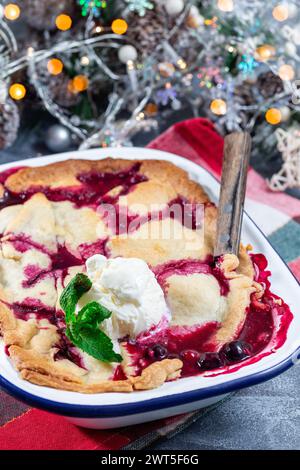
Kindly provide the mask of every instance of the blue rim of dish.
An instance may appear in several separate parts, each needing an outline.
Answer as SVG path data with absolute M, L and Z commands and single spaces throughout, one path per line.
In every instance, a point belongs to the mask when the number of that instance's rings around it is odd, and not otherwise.
M 211 386 L 201 389 L 171 395 L 137 402 L 113 405 L 85 405 L 62 403 L 42 398 L 27 392 L 14 385 L 0 375 L 0 386 L 10 394 L 31 406 L 39 408 L 65 416 L 80 418 L 109 418 L 127 416 L 175 407 L 222 395 L 266 381 L 284 372 L 294 365 L 294 358 L 300 358 L 300 346 L 296 351 L 287 358 L 279 363 L 263 371 L 258 372 L 242 378 L 232 380 L 223 384 Z
M 86 405 L 62 403 L 40 397 L 25 391 L 15 385 L 0 375 L 0 386 L 10 394 L 29 405 L 62 415 L 70 417 L 83 418 L 108 418 L 128 416 L 163 409 L 175 407 L 222 395 L 266 381 L 271 379 L 287 370 L 295 364 L 295 360 L 300 359 L 300 344 L 293 353 L 277 364 L 262 371 L 248 375 L 248 376 L 232 380 L 225 383 L 191 391 L 174 394 L 167 396 L 144 400 L 139 402 L 111 405 Z M 258 226 L 245 210 L 244 212 L 278 256 L 286 268 L 300 286 L 299 282 L 281 256 Z M 216 177 L 209 171 L 205 169 L 215 180 L 219 183 Z

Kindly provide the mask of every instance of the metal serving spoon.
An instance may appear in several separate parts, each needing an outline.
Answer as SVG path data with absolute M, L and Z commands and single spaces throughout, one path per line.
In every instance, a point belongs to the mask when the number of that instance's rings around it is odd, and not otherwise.
M 239 249 L 241 229 L 246 188 L 247 172 L 251 148 L 251 138 L 249 134 L 245 132 L 235 132 L 225 136 L 224 147 L 224 153 L 221 182 L 221 189 L 218 208 L 217 231 L 216 242 L 214 252 L 215 257 L 225 254 L 230 253 L 238 255 Z

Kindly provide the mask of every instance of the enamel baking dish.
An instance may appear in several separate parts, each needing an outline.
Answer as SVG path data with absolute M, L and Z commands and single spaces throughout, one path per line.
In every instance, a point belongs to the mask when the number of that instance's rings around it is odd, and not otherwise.
M 268 380 L 296 364 L 300 353 L 300 337 L 299 284 L 285 263 L 250 217 L 245 212 L 242 234 L 242 239 L 245 244 L 251 243 L 254 252 L 264 254 L 269 262 L 269 268 L 272 272 L 271 281 L 273 292 L 283 298 L 290 307 L 294 317 L 290 325 L 285 343 L 277 350 L 257 361 L 225 373 L 205 374 L 166 383 L 158 389 L 128 393 L 83 394 L 74 392 L 63 391 L 35 385 L 21 379 L 11 365 L 4 351 L 4 345 L 0 343 L 0 385 L 10 394 L 34 407 L 41 408 L 64 416 L 74 424 L 90 428 L 102 429 L 126 426 L 158 419 L 202 408 L 220 400 L 230 392 Z M 110 156 L 118 158 L 135 159 L 154 159 L 167 160 L 184 169 L 189 173 L 191 178 L 203 185 L 212 199 L 217 203 L 219 190 L 219 184 L 211 174 L 197 165 L 181 157 L 160 151 L 141 148 L 114 148 L 110 149 L 96 149 L 80 152 L 74 152 L 37 158 L 5 164 L 0 167 L 1 171 L 16 166 L 37 166 L 72 158 L 100 159 Z

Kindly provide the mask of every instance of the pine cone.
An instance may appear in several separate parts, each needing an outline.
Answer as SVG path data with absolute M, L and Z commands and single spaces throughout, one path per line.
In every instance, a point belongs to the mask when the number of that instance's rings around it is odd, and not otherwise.
M 53 100 L 56 103 L 60 106 L 69 108 L 75 106 L 79 102 L 81 97 L 80 94 L 73 93 L 70 88 L 70 78 L 66 74 L 62 73 L 56 76 L 50 76 L 49 79 L 48 88 L 50 96 Z
M 61 13 L 65 13 L 71 15 L 74 11 L 74 0 L 22 0 L 21 6 L 25 16 L 26 21 L 31 27 L 41 31 L 47 30 L 48 31 L 55 30 L 56 27 L 55 22 L 56 17 Z
M 127 37 L 140 48 L 140 49 L 144 57 L 153 53 L 156 48 L 162 41 L 168 28 L 167 14 L 163 7 L 160 4 L 156 3 L 154 9 L 146 12 L 145 16 L 140 16 L 136 13 L 132 13 L 128 15 L 127 21 L 129 25 L 133 25 L 128 30 Z
M 16 139 L 20 121 L 19 112 L 17 105 L 11 100 L 7 99 L 5 103 L 0 104 L 0 149 L 4 149 L 12 145 L 15 140 Z
M 70 86 L 70 77 L 63 71 L 58 75 L 51 75 L 47 68 L 47 61 L 43 61 L 38 63 L 36 67 L 38 78 L 42 85 L 46 87 L 49 95 L 52 100 L 57 104 L 62 107 L 66 107 L 67 108 L 75 106 L 80 100 L 80 94 L 73 93 Z
M 254 103 L 253 89 L 253 85 L 251 83 L 245 82 L 235 87 L 234 94 L 237 102 L 241 104 L 241 105 L 245 105 L 248 106 Z
M 177 31 L 169 37 L 170 32 L 178 21 L 178 17 L 172 17 L 168 15 L 164 7 L 164 4 L 159 2 L 159 0 L 151 0 L 155 7 L 151 10 L 147 10 L 146 14 L 142 17 L 135 13 L 130 13 L 127 18 L 127 21 L 130 26 L 126 35 L 139 49 L 144 58 L 152 54 L 159 45 L 166 39 L 171 46 L 179 55 L 182 58 L 189 63 L 192 63 L 200 52 L 201 47 L 198 40 L 191 33 L 192 29 L 188 25 L 184 19 Z M 166 61 L 166 54 L 162 51 L 158 60 Z
M 272 71 L 268 71 L 259 75 L 257 81 L 257 87 L 261 94 L 264 98 L 270 98 L 284 90 L 282 81 L 279 76 L 275 75 Z

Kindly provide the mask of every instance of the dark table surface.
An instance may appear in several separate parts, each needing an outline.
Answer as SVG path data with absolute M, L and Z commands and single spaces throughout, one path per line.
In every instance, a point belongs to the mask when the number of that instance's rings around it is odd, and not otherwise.
M 155 449 L 193 450 L 210 449 L 300 449 L 300 366 L 294 366 L 293 368 L 276 378 L 256 386 L 242 390 L 231 396 L 231 398 L 193 424 L 189 428 L 169 439 L 161 440 L 150 448 Z M 45 115 L 39 114 L 26 125 L 15 145 L 8 150 L 0 152 L 0 164 L 7 162 L 50 153 L 43 141 L 43 131 L 50 119 Z M 136 138 L 135 145 L 143 146 L 155 136 L 149 133 Z M 266 173 L 265 162 L 252 161 L 252 165 L 262 174 Z M 272 166 L 266 170 L 272 174 Z M 274 161 L 274 165 L 278 166 L 278 161 Z

